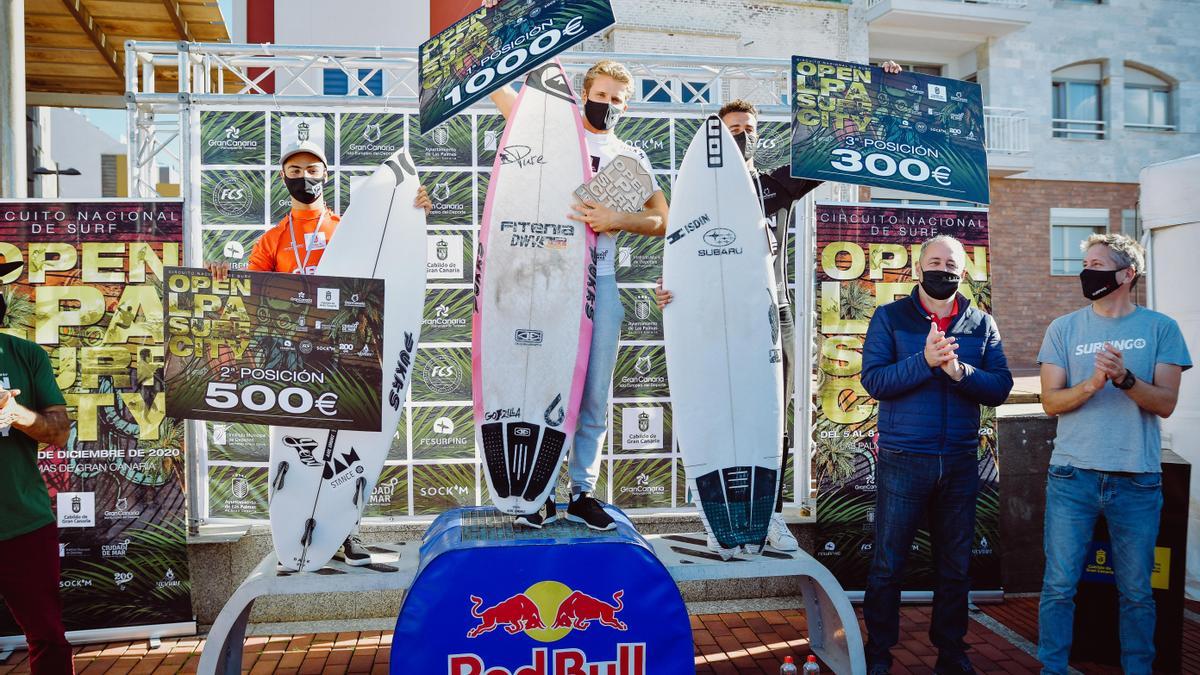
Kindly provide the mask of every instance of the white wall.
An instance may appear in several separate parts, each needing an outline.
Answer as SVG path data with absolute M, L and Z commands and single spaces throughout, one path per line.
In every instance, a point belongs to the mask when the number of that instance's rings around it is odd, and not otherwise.
M 60 176 L 60 198 L 96 198 L 102 196 L 101 155 L 108 154 L 124 155 L 127 151 L 126 146 L 89 122 L 82 114 L 68 108 L 50 108 L 51 157 L 57 164 L 57 169 L 75 168 L 81 172 L 81 176 Z
M 290 0 L 274 0 L 275 40 L 276 44 L 310 44 L 409 47 L 415 48 L 429 37 L 429 0 Z M 434 0 L 440 2 L 448 2 L 453 0 Z
M 1200 54 L 1200 8 L 1194 0 L 1105 0 L 1104 4 L 1093 5 L 1054 0 L 1028 0 L 1035 17 L 1030 26 L 996 40 L 982 51 L 979 75 L 988 105 L 1024 109 L 1030 119 L 1030 145 L 1033 155 L 1033 170 L 1019 176 L 1025 178 L 1136 183 L 1139 170 L 1145 165 L 1200 151 L 1200 70 L 1197 59 Z M 1052 138 L 1052 71 L 1079 61 L 1105 59 L 1106 80 L 1103 95 L 1109 134 L 1103 141 Z M 1124 61 L 1146 64 L 1176 80 L 1176 132 L 1124 130 Z
M 582 49 L 608 49 L 619 52 L 787 58 L 795 54 L 864 62 L 867 58 L 867 32 L 861 9 L 857 4 L 801 0 L 612 0 L 617 21 L 614 29 L 605 34 L 606 48 L 587 40 Z

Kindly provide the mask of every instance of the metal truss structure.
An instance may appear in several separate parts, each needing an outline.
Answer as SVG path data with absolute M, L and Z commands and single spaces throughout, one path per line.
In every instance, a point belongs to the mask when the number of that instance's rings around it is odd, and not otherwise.
M 157 197 L 157 166 L 178 166 L 185 205 L 185 246 L 190 264 L 200 265 L 200 157 L 200 108 L 207 106 L 292 109 L 307 108 L 325 111 L 376 109 L 380 112 L 418 111 L 418 52 L 412 48 L 311 45 L 245 44 L 129 41 L 124 49 L 130 156 L 128 162 L 129 196 L 137 198 Z M 638 113 L 712 114 L 726 101 L 740 97 L 752 101 L 765 116 L 788 114 L 790 62 L 785 59 L 568 51 L 557 56 L 580 92 L 584 72 L 599 59 L 614 59 L 628 66 L 636 81 L 631 110 Z M 796 440 L 796 500 L 810 517 L 815 513 L 815 486 L 810 479 L 811 415 L 797 411 L 800 432 Z M 811 196 L 798 204 L 797 251 L 813 250 Z M 346 95 L 323 95 L 323 77 L 330 70 L 345 74 Z M 798 345 L 813 344 L 813 312 L 803 311 L 797 321 Z M 154 69 L 176 69 L 177 91 L 159 91 Z M 796 300 L 800 308 L 812 308 L 815 294 L 812 284 L 800 283 Z M 812 401 L 812 381 L 802 371 L 797 386 L 797 401 Z M 201 447 L 199 424 L 189 424 L 188 447 Z M 854 200 L 849 186 L 834 186 L 834 197 L 842 202 Z M 204 477 L 191 474 L 198 462 L 188 462 L 190 485 L 201 485 Z M 473 108 L 492 111 L 491 102 L 485 100 Z

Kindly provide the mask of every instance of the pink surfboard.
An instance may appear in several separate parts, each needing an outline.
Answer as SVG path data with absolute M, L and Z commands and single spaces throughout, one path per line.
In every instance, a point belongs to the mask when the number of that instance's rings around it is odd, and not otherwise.
M 491 500 L 502 512 L 514 515 L 533 513 L 544 503 L 554 486 L 554 478 L 573 439 L 590 349 L 596 277 L 595 234 L 584 224 L 568 219 L 576 187 L 591 178 L 581 119 L 574 94 L 559 63 L 554 61 L 529 72 L 509 118 L 497 153 L 484 210 L 475 269 L 475 304 L 472 335 L 474 411 L 477 447 L 482 451 Z

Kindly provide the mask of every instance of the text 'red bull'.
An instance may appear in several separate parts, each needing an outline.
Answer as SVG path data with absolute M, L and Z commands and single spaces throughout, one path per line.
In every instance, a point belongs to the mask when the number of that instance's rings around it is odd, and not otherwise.
M 616 661 L 589 662 L 586 655 L 582 650 L 570 648 L 554 650 L 550 655 L 545 648 L 534 649 L 532 653 L 532 663 L 518 668 L 514 671 L 499 666 L 487 667 L 481 656 L 474 654 L 456 654 L 448 657 L 448 675 L 646 675 L 646 643 L 618 644 Z

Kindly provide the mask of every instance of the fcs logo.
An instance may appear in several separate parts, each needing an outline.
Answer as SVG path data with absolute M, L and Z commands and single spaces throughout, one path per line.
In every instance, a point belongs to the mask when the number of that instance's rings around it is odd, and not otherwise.
M 313 453 L 319 445 L 315 439 L 289 436 L 285 436 L 283 439 L 284 444 L 296 451 L 299 458 L 303 465 L 311 467 L 316 467 L 321 465 L 321 461 L 315 458 Z
M 628 631 L 628 625 L 616 616 L 623 610 L 623 589 L 612 593 L 612 603 L 571 588 L 557 581 L 543 581 L 534 584 L 525 590 L 484 609 L 482 597 L 470 595 L 471 615 L 480 622 L 468 631 L 467 638 L 474 638 L 502 627 L 509 636 L 524 633 L 534 640 L 545 643 L 560 641 L 573 630 L 586 631 L 595 624 L 619 631 Z
M 227 216 L 234 217 L 241 216 L 249 210 L 251 203 L 249 192 L 243 186 L 232 180 L 227 180 L 219 183 L 212 189 L 211 196 L 213 206 L 221 213 Z

